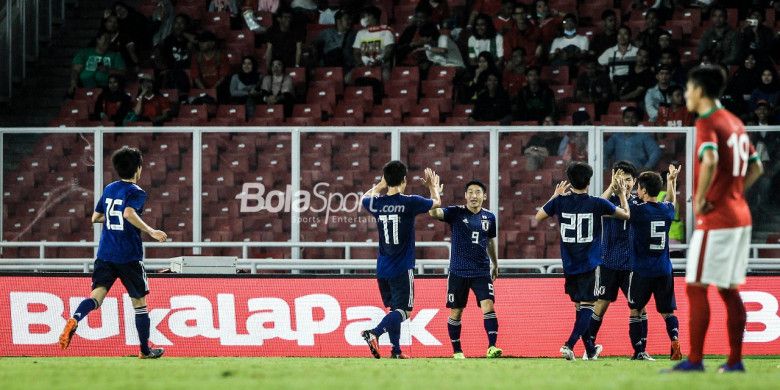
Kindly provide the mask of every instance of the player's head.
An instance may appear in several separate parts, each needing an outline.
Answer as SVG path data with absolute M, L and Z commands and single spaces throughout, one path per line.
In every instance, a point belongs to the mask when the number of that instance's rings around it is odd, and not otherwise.
M 572 162 L 567 168 L 566 175 L 567 173 L 567 178 L 572 187 L 577 190 L 586 190 L 588 187 L 593 174 L 593 170 L 591 166 L 583 162 Z
M 689 72 L 685 95 L 687 109 L 691 112 L 696 112 L 704 100 L 715 101 L 721 96 L 726 85 L 727 76 L 722 68 L 715 66 L 700 66 L 693 69 Z
M 643 199 L 650 198 L 654 198 L 658 196 L 663 187 L 663 179 L 659 173 L 650 171 L 646 171 L 639 175 L 638 182 L 638 189 L 637 194 Z
M 387 163 L 383 168 L 383 176 L 388 187 L 396 187 L 401 186 L 406 184 L 407 168 L 403 162 L 396 160 L 394 160 Z
M 632 189 L 634 185 L 638 174 L 636 167 L 629 161 L 622 160 L 614 163 L 612 168 L 615 172 L 619 170 L 623 171 L 623 179 L 627 181 Z
M 487 200 L 487 188 L 484 183 L 478 180 L 470 180 L 465 186 L 465 196 L 466 202 L 468 207 L 474 209 L 481 208 L 483 203 Z
M 121 179 L 130 180 L 135 179 L 137 180 L 140 176 L 143 160 L 141 152 L 136 148 L 131 148 L 124 145 L 122 148 L 114 152 L 112 156 L 112 164 L 116 172 Z

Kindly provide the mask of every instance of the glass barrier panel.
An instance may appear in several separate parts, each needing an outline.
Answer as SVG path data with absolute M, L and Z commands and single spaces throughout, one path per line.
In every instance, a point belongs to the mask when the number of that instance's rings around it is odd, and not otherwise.
M 780 205 L 780 200 L 777 195 L 780 191 L 780 128 L 775 128 L 769 129 L 748 129 L 751 142 L 759 156 L 763 165 L 764 173 L 749 190 L 746 195 L 751 211 L 753 222 L 752 242 L 756 244 L 769 244 L 780 245 Z M 758 251 L 758 258 L 780 258 L 780 246 L 776 249 L 762 249 Z

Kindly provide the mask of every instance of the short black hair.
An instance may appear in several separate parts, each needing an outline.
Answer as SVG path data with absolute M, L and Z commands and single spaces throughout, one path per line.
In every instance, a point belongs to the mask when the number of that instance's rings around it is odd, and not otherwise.
M 142 164 L 143 161 L 142 154 L 137 148 L 132 148 L 124 145 L 122 148 L 114 152 L 112 156 L 112 164 L 114 169 L 121 179 L 125 179 L 128 180 L 134 177 L 138 169 Z
M 630 38 L 632 36 L 632 32 L 631 28 L 627 25 L 621 24 L 617 29 L 616 31 L 625 30 L 627 30 Z
M 475 179 L 470 181 L 464 186 L 464 191 L 468 191 L 468 188 L 473 185 L 476 185 L 480 187 L 483 191 L 483 192 L 487 192 L 487 188 L 485 184 L 480 181 L 480 180 Z
M 647 192 L 649 196 L 653 197 L 657 197 L 663 187 L 663 179 L 659 173 L 650 171 L 647 171 L 640 174 L 638 180 L 638 184 L 639 188 L 643 188 Z
M 390 187 L 394 187 L 402 184 L 407 174 L 407 168 L 405 164 L 398 160 L 394 160 L 387 163 L 383 168 L 383 175 L 388 186 Z
M 562 20 L 570 19 L 571 20 L 576 24 L 578 23 L 578 19 L 577 16 L 573 13 L 569 13 L 565 14 Z
M 725 88 L 727 77 L 724 70 L 718 66 L 710 65 L 694 67 L 688 74 L 688 82 L 695 86 L 701 88 L 704 96 L 713 99 L 718 99 L 722 94 Z
M 629 113 L 633 113 L 638 117 L 639 112 L 637 108 L 633 106 L 627 106 L 622 112 L 622 117 L 625 117 L 625 114 Z
M 617 16 L 613 9 L 607 8 L 609 9 L 604 10 L 601 15 L 601 20 L 607 19 L 607 18 L 611 16 L 613 17 L 617 17 Z
M 637 178 L 638 173 L 636 168 L 634 164 L 628 161 L 624 160 L 620 160 L 613 164 L 612 169 L 616 171 L 621 170 L 626 173 L 631 175 L 633 178 Z
M 583 162 L 573 162 L 567 167 L 566 174 L 569 182 L 574 189 L 583 190 L 587 188 L 593 175 L 593 170 L 591 166 Z
M 375 21 L 379 21 L 381 17 L 382 11 L 381 9 L 375 6 L 370 5 L 365 7 L 364 7 L 361 12 L 361 16 L 363 14 L 367 14 L 372 16 L 377 20 Z
M 421 37 L 429 37 L 435 39 L 439 39 L 440 33 L 435 23 L 426 23 L 419 27 L 418 34 Z

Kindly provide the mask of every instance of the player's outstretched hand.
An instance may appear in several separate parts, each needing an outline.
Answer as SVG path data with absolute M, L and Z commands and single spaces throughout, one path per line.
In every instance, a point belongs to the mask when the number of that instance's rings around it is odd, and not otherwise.
M 378 190 L 381 191 L 387 188 L 388 186 L 384 177 L 383 175 L 382 178 L 378 184 L 377 187 Z
M 681 169 L 681 165 L 676 167 L 672 164 L 670 164 L 669 169 L 669 171 L 667 175 L 667 181 L 670 182 L 676 181 L 678 176 Z
M 157 241 L 160 242 L 165 242 L 167 239 L 167 235 L 164 231 L 158 230 L 153 230 L 149 232 L 149 235 Z
M 562 181 L 557 185 L 555 190 L 554 195 L 559 196 L 567 194 L 571 186 L 569 185 L 571 184 L 566 181 Z

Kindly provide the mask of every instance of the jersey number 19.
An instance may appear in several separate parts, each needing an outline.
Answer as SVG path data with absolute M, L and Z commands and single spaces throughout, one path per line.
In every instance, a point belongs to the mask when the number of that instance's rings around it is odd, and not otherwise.
M 738 136 L 735 132 L 727 139 L 727 145 L 732 149 L 733 159 L 733 169 L 732 173 L 734 177 L 742 177 L 746 175 L 750 151 L 750 142 L 747 134 L 742 134 Z

